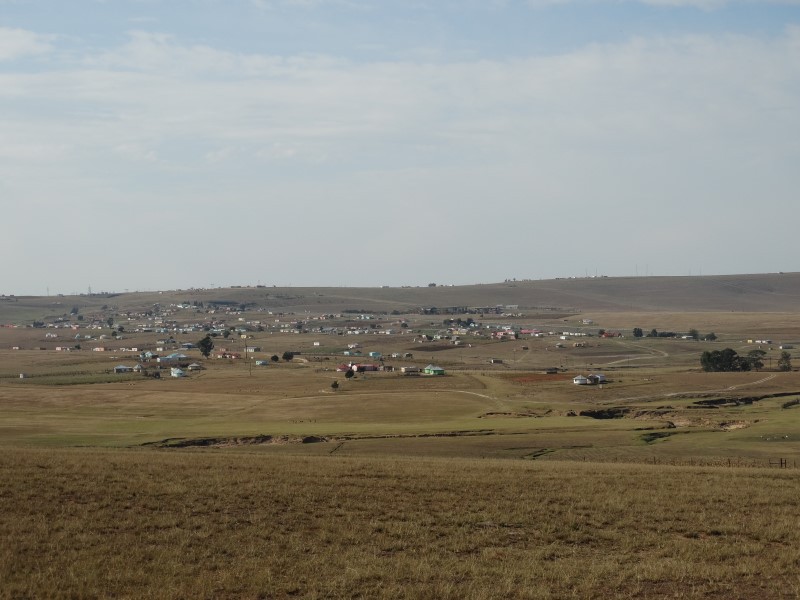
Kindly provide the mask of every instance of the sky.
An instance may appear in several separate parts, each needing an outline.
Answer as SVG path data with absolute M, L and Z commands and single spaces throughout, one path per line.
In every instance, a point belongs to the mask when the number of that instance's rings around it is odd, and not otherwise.
M 794 253 L 800 184 L 800 0 L 0 0 L 0 293 L 20 295 L 199 288 L 235 285 L 350 286 L 465 284 L 554 277 L 735 274 L 800 270 Z

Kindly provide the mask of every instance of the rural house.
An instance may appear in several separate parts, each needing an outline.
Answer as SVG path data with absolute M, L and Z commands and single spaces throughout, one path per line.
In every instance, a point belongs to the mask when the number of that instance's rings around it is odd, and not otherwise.
M 441 367 L 430 364 L 424 368 L 423 373 L 429 375 L 445 375 L 445 370 Z

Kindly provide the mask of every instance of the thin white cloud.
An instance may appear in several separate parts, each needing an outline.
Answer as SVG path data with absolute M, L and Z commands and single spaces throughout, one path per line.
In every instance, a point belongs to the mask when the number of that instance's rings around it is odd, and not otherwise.
M 114 147 L 113 151 L 125 157 L 138 161 L 153 162 L 157 162 L 157 153 L 153 149 L 137 143 L 124 143 Z
M 320 56 L 299 56 L 287 58 L 255 54 L 240 54 L 203 45 L 183 46 L 172 35 L 139 31 L 133 31 L 128 33 L 129 41 L 118 48 L 86 56 L 82 62 L 87 67 L 113 71 L 120 70 L 130 70 L 153 74 L 160 73 L 175 75 L 181 78 L 204 76 L 220 76 L 224 79 L 246 78 L 268 74 L 292 73 L 309 65 L 324 67 L 341 62 L 328 57 Z
M 42 35 L 26 30 L 0 27 L 0 61 L 8 61 L 18 59 L 26 56 L 30 56 L 46 54 L 52 50 L 52 46 L 53 36 Z
M 158 23 L 159 19 L 152 17 L 143 16 L 141 17 L 131 17 L 129 20 L 130 23 L 139 24 L 149 24 Z
M 259 9 L 266 10 L 271 10 L 281 8 L 296 8 L 309 9 L 323 7 L 346 8 L 363 8 L 369 3 L 355 0 L 250 0 L 250 4 Z
M 226 147 L 218 148 L 210 151 L 205 154 L 205 158 L 208 163 L 222 163 L 234 157 L 236 153 L 236 149 L 232 147 L 228 146 Z
M 640 143 L 671 138 L 721 136 L 752 124 L 768 128 L 775 118 L 795 127 L 791 114 L 779 110 L 796 108 L 800 59 L 800 30 L 791 28 L 780 41 L 769 42 L 747 37 L 695 37 L 636 40 L 625 44 L 596 46 L 559 56 L 508 61 L 478 61 L 453 64 L 375 63 L 357 64 L 325 57 L 280 58 L 261 55 L 242 55 L 198 46 L 186 47 L 165 36 L 136 33 L 124 48 L 82 61 L 85 68 L 23 76 L 5 75 L 3 89 L 12 90 L 18 100 L 49 104 L 56 114 L 44 123 L 39 117 L 21 118 L 31 132 L 42 132 L 41 147 L 51 138 L 85 146 L 135 148 L 144 143 L 150 150 L 122 153 L 138 159 L 151 157 L 159 144 L 199 140 L 210 145 L 205 153 L 237 143 L 251 146 L 258 156 L 294 157 L 317 161 L 323 156 L 346 156 L 371 144 L 385 145 L 391 156 L 394 144 L 417 144 L 442 151 L 450 144 L 460 144 L 459 154 L 483 155 L 483 149 L 501 150 L 549 138 L 558 143 L 620 138 Z

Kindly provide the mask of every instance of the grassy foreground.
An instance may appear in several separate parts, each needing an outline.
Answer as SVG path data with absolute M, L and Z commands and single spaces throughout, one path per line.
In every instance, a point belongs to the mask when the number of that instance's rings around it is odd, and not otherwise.
M 179 451 L 4 448 L 0 464 L 0 598 L 284 598 L 588 598 L 606 596 L 618 598 L 796 598 L 800 593 L 800 530 L 797 526 L 797 471 L 453 459 L 405 459 L 297 456 L 231 451 Z

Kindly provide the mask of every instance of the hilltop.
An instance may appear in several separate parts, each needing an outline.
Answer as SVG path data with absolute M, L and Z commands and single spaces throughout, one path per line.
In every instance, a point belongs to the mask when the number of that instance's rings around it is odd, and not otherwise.
M 76 307 L 85 313 L 112 305 L 118 310 L 128 310 L 162 304 L 193 302 L 248 305 L 277 311 L 322 313 L 348 311 L 413 313 L 429 307 L 516 307 L 527 314 L 548 311 L 575 313 L 590 311 L 617 312 L 793 312 L 800 303 L 800 273 L 774 273 L 714 276 L 661 277 L 604 277 L 514 281 L 460 286 L 390 287 L 244 287 L 178 290 L 70 296 L 26 297 L 3 296 L 0 300 L 0 323 L 21 323 L 48 316 L 68 313 Z

